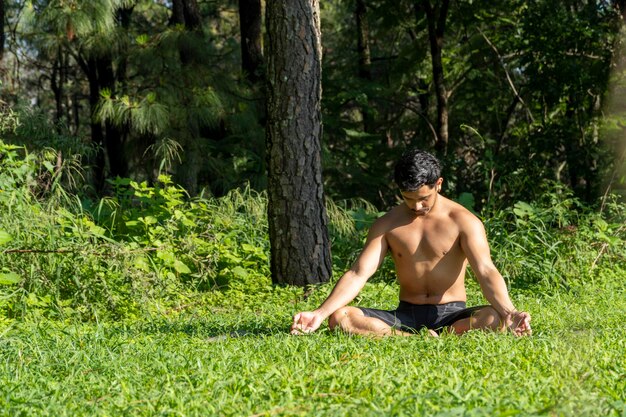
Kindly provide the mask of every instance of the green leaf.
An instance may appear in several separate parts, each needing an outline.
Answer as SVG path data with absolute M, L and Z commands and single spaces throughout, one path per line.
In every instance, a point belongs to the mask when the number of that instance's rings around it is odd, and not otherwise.
M 21 281 L 21 277 L 15 273 L 13 272 L 9 272 L 7 273 L 0 273 L 0 285 L 11 285 L 19 283 Z
M 521 217 L 534 216 L 535 212 L 535 211 L 534 207 L 527 203 L 520 201 L 516 203 L 513 210 L 516 216 Z
M 221 257 L 226 259 L 234 264 L 238 264 L 238 263 L 242 262 L 242 258 L 227 252 L 221 254 Z
M 140 256 L 135 259 L 134 263 L 134 267 L 142 271 L 146 272 L 150 272 L 150 265 L 148 259 L 144 256 Z
M 147 216 L 145 217 L 140 217 L 138 220 L 146 225 L 156 224 L 159 221 L 153 216 Z
M 346 135 L 347 136 L 351 138 L 371 138 L 375 136 L 369 133 L 361 132 L 356 130 L 350 129 L 343 129 Z
M 175 260 L 173 266 L 175 270 L 179 273 L 183 273 L 186 274 L 191 273 L 191 271 L 188 266 L 181 261 L 177 260 Z
M 231 271 L 233 274 L 234 275 L 239 278 L 245 278 L 250 274 L 244 268 L 240 266 L 235 266 Z
M 243 242 L 241 246 L 244 252 L 252 253 L 256 253 L 257 249 L 257 247 Z
M 13 240 L 12 236 L 6 232 L 2 230 L 0 230 L 0 245 L 3 245 Z
M 103 228 L 92 223 L 92 224 L 89 225 L 89 230 L 94 236 L 101 237 L 105 237 L 105 232 L 107 231 Z
M 50 172 L 54 172 L 55 168 L 55 166 L 51 163 L 48 161 L 43 161 L 42 163 L 46 169 Z
M 157 251 L 157 258 L 161 259 L 162 260 L 167 264 L 169 265 L 173 265 L 176 261 L 175 255 L 171 252 L 166 250 L 164 251 Z

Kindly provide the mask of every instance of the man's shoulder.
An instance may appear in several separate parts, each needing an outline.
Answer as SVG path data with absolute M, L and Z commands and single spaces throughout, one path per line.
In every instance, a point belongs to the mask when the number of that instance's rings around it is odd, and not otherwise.
M 375 225 L 378 224 L 384 224 L 389 223 L 393 221 L 400 215 L 399 206 L 395 206 L 390 209 L 382 215 L 375 220 L 373 224 Z
M 393 207 L 384 214 L 374 221 L 370 229 L 376 229 L 383 232 L 389 231 L 390 229 L 394 228 L 397 223 L 399 218 L 403 215 L 402 210 L 400 205 Z
M 450 199 L 446 199 L 446 208 L 447 216 L 451 219 L 457 224 L 461 226 L 465 225 L 470 226 L 482 225 L 482 221 L 478 217 L 465 207 L 458 203 Z

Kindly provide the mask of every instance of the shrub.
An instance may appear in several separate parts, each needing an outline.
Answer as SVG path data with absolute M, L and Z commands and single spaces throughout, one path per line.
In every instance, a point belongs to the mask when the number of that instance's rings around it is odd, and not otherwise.
M 626 232 L 624 225 L 626 218 L 626 206 L 612 196 L 607 211 L 601 212 L 583 206 L 569 191 L 558 188 L 553 191 L 544 193 L 541 199 L 532 203 L 518 202 L 513 207 L 496 213 L 485 222 L 492 246 L 492 255 L 511 285 L 535 291 L 553 291 L 559 288 L 569 289 L 574 284 L 578 284 L 593 280 L 599 266 L 614 269 L 625 268 Z

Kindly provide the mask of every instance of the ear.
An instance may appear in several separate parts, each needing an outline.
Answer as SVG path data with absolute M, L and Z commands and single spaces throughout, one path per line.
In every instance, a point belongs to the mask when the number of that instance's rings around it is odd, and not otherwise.
M 441 177 L 437 180 L 436 185 L 437 192 L 440 192 L 442 188 L 443 178 Z

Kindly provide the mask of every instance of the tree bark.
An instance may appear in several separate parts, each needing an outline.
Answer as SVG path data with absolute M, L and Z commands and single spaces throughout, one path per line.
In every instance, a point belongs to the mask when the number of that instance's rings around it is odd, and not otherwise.
M 368 81 L 372 81 L 371 64 L 371 55 L 369 43 L 369 27 L 367 17 L 367 6 L 364 0 L 356 0 L 355 11 L 355 16 L 357 31 L 358 72 L 359 78 Z M 374 131 L 372 117 L 370 110 L 371 103 L 369 97 L 367 97 L 367 102 L 361 106 L 361 110 L 363 121 L 363 131 L 369 133 Z M 385 138 L 384 142 L 388 142 Z
M 110 121 L 105 121 L 105 144 L 108 158 L 110 174 L 111 177 L 128 177 L 128 163 L 124 148 L 124 128 L 116 125 Z M 111 56 L 104 56 L 96 59 L 97 66 L 98 80 L 101 89 L 109 89 L 111 92 L 111 97 L 115 97 L 116 93 L 115 86 L 116 79 L 113 69 L 113 64 Z
M 296 0 L 285 2 L 278 0 L 268 0 L 266 12 L 268 39 L 267 121 L 266 136 L 268 164 L 268 217 L 271 248 L 271 269 L 273 283 L 288 284 L 303 286 L 328 281 L 331 275 L 331 261 L 321 169 L 321 60 L 322 54 L 318 0 Z
M 200 171 L 201 162 L 200 135 L 197 120 L 191 120 L 187 115 L 187 126 L 188 136 L 180 138 L 184 151 L 183 162 L 176 167 L 176 179 L 185 189 L 192 196 L 197 194 L 198 186 L 198 175 Z M 199 7 L 196 0 L 174 0 L 172 4 L 172 15 L 170 19 L 170 25 L 184 25 L 185 31 L 192 35 L 193 42 L 200 42 L 202 21 Z M 184 40 L 178 45 L 181 64 L 185 73 L 192 73 L 194 63 L 196 59 L 195 48 Z M 189 75 L 183 75 L 184 86 L 181 92 L 181 102 L 185 108 L 191 103 L 192 89 Z
M 263 64 L 262 25 L 262 11 L 261 0 L 239 0 L 240 33 L 241 37 L 241 47 L 242 69 L 250 82 L 256 83 L 263 79 Z
M 185 21 L 184 12 L 184 7 L 183 0 L 172 0 L 172 13 L 170 17 L 169 24 L 171 26 L 180 25 L 184 25 Z
M 201 28 L 201 15 L 200 10 L 198 4 L 196 0 L 183 0 L 183 10 L 186 28 L 192 31 L 197 30 Z
M 433 77 L 437 102 L 437 124 L 438 136 L 435 145 L 436 150 L 440 155 L 445 155 L 447 151 L 448 141 L 448 94 L 446 89 L 442 58 L 442 51 L 445 27 L 449 5 L 449 0 L 442 0 L 440 4 L 439 15 L 435 16 L 436 11 L 431 5 L 429 0 L 423 0 L 421 3 L 425 12 L 427 21 L 430 47 Z
M 357 47 L 359 59 L 358 63 L 359 71 L 359 77 L 368 80 L 372 80 L 371 67 L 371 56 L 369 44 L 369 27 L 367 19 L 367 8 L 365 0 L 356 0 L 355 14 L 357 30 Z
M 60 46 L 57 49 L 57 53 L 53 63 L 51 76 L 50 77 L 50 86 L 55 98 L 55 109 L 56 107 L 55 119 L 57 130 L 60 128 L 64 113 L 63 107 L 64 91 L 64 74 L 65 69 L 63 59 L 63 52 Z
M 4 53 L 5 44 L 5 40 L 6 36 L 4 31 L 5 27 L 4 20 L 5 22 L 5 4 L 4 0 L 0 0 L 0 61 L 2 60 Z
M 97 74 L 97 66 L 95 58 L 90 58 L 86 61 L 81 59 L 77 60 L 87 77 L 89 85 L 90 120 L 91 136 L 91 140 L 94 147 L 93 172 L 93 182 L 97 194 L 102 194 L 105 187 L 105 167 L 106 163 L 105 154 L 104 133 L 102 124 L 96 121 L 94 116 L 100 97 L 100 87 Z

